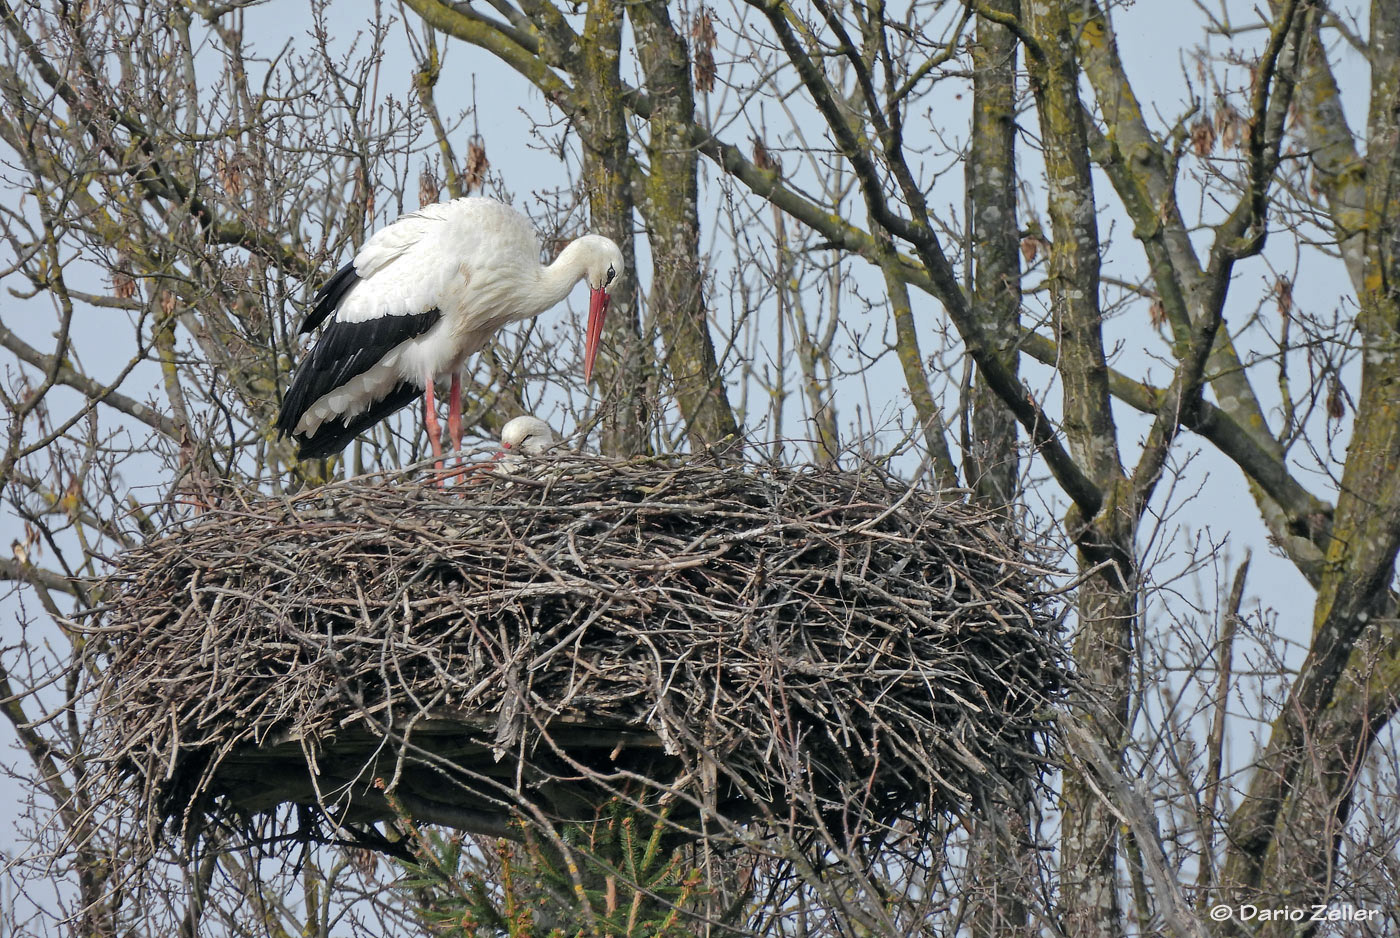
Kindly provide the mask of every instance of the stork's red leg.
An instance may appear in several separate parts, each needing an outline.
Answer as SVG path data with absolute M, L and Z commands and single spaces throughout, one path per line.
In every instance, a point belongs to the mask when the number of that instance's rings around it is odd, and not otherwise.
M 425 421 L 430 443 L 436 462 L 435 467 L 438 472 L 443 471 L 443 452 L 441 442 L 441 429 L 436 410 L 435 391 L 433 382 L 430 378 L 426 385 L 425 392 Z
M 454 373 L 451 380 L 448 423 L 448 430 L 454 452 L 460 452 L 463 433 L 462 424 L 461 380 L 459 373 Z

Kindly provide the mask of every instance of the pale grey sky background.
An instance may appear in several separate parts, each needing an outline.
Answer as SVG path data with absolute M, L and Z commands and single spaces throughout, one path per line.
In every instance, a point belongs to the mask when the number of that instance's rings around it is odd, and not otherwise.
M 1267 535 L 1236 468 L 1190 434 L 1183 434 L 1174 451 L 1181 481 L 1159 490 L 1160 530 L 1141 545 L 1145 554 L 1167 556 L 1154 570 L 1155 590 L 1148 595 L 1149 617 L 1159 623 L 1190 614 L 1194 602 L 1213 610 L 1214 595 L 1196 596 L 1198 587 L 1214 592 L 1228 579 L 1247 545 L 1255 552 L 1244 607 L 1272 610 L 1279 634 L 1296 642 L 1305 641 L 1310 631 L 1313 593 L 1289 562 L 1267 547 Z M 446 117 L 470 106 L 474 76 L 478 121 L 493 168 L 520 208 L 531 210 L 535 195 L 566 184 L 558 160 L 532 133 L 534 119 L 546 115 L 546 103 L 526 81 L 484 52 L 448 41 L 437 99 Z M 1200 88 L 1189 51 L 1206 44 L 1214 53 L 1257 48 L 1263 36 L 1258 30 L 1230 38 L 1205 36 L 1199 6 L 1186 0 L 1143 0 L 1113 13 L 1118 40 L 1136 89 L 1157 128 L 1174 122 Z M 1240 264 L 1226 317 L 1231 326 L 1245 321 L 1270 288 L 1275 271 L 1292 275 L 1297 306 L 1320 311 L 1355 308 L 1341 263 L 1312 259 L 1298 270 L 1290 246 L 1277 237 L 1263 257 Z M 934 122 L 951 135 L 943 142 L 928 133 L 929 165 L 949 168 L 932 190 L 929 204 L 963 208 L 963 174 L 946 151 L 967 135 L 970 82 L 948 81 L 930 99 Z M 130 326 L 122 313 L 84 310 L 76 322 L 77 352 L 96 373 L 112 373 L 127 361 Z M 309 46 L 311 22 L 304 4 L 281 2 L 248 11 L 249 33 L 271 55 L 287 41 Z M 1146 299 L 1106 324 L 1106 342 L 1123 348 L 1114 365 L 1132 376 L 1161 380 L 1168 370 L 1140 352 L 1147 323 Z M 1108 184 L 1099 177 L 1101 232 L 1114 234 L 1103 273 L 1130 281 L 1142 277 L 1143 259 Z M 717 286 L 710 302 L 721 318 L 729 308 L 727 258 L 717 214 L 721 201 L 714 168 L 702 162 L 706 205 L 704 243 L 712 246 Z M 42 298 L 25 302 L 7 296 L 0 303 L 5 322 L 38 347 L 51 346 L 52 310 Z M 1343 47 L 1334 59 L 1352 129 L 1364 128 L 1368 71 L 1360 56 Z M 401 27 L 393 28 L 382 70 L 381 94 L 408 98 L 413 67 Z M 43 642 L 48 634 L 43 626 L 21 635 L 18 622 L 35 611 L 21 591 L 0 598 L 0 638 L 10 659 L 19 641 Z M 886 367 L 870 377 L 877 418 L 897 423 L 907 410 L 901 374 Z M 22 848 L 12 835 L 25 792 L 11 780 L 0 808 L 0 843 L 8 852 Z M 341 1 L 335 5 L 334 40 L 341 49 L 354 42 L 366 5 Z M 1052 414 L 1058 412 L 1058 390 L 1049 371 L 1025 361 L 1022 372 Z M 544 329 L 581 335 L 578 297 L 541 318 Z M 938 347 L 932 335 L 942 324 L 942 312 L 932 299 L 915 294 L 915 310 L 924 325 L 925 351 Z M 840 385 L 836 402 L 844 428 L 865 391 L 853 379 Z M 1147 421 L 1123 406 L 1114 407 L 1126 443 L 1145 432 Z M 1221 549 L 1194 576 L 1186 575 L 1192 543 L 1219 544 Z M 1335 486 L 1312 467 L 1300 465 L 1299 478 L 1319 496 L 1334 498 Z M 883 293 L 880 278 L 855 261 L 852 281 L 869 296 Z M 1231 0 L 1208 8 L 1226 11 L 1236 25 L 1250 22 L 1253 3 Z M 770 105 L 763 115 L 772 133 L 767 143 L 799 144 L 795 134 L 781 141 L 781 115 Z M 1031 495 L 1039 512 L 1059 515 L 1064 508 L 1043 485 Z M 743 120 L 757 121 L 756 114 L 728 114 L 727 138 L 747 141 Z M 18 535 L 18 520 L 7 510 L 0 510 L 0 546 Z M 126 467 L 126 482 L 141 496 L 140 464 Z M 1197 169 L 1188 164 L 1183 173 L 1182 207 L 1191 212 L 1189 173 Z M 137 373 L 150 384 L 152 400 L 160 401 L 154 365 Z M 731 11 L 720 8 L 721 46 L 732 40 L 722 26 L 738 22 Z M 1032 147 L 1020 146 L 1023 169 L 1037 165 Z M 452 140 L 462 155 L 471 120 Z M 820 133 L 798 110 L 796 118 L 803 133 Z M 723 114 L 734 102 L 715 98 L 710 109 Z M 1034 136 L 1035 114 L 1027 112 L 1022 126 Z M 1235 84 L 1248 80 L 1241 67 L 1230 70 Z M 0 737 L 13 748 L 13 732 L 5 723 Z M 5 187 L 0 196 L 14 206 L 17 192 Z M 1209 232 L 1197 234 L 1198 249 L 1208 249 Z M 207 75 L 218 75 L 218 62 L 203 63 Z M 11 747 L 5 761 L 22 760 L 24 754 Z M 1218 216 L 1207 203 L 1201 210 L 1207 220 Z M 546 405 L 540 416 L 557 418 L 557 411 Z M 784 166 L 792 170 L 800 161 L 788 156 Z M 1270 383 L 1260 380 L 1259 392 L 1269 394 Z M 1026 298 L 1031 315 L 1038 299 Z M 1345 430 L 1335 452 L 1344 452 Z M 1291 664 L 1302 657 L 1295 644 Z M 1236 760 L 1250 755 L 1237 748 Z

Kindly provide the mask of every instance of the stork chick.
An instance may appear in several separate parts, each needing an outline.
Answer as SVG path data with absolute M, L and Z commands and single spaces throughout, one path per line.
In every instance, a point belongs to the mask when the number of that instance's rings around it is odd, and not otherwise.
M 501 432 L 502 451 L 498 454 L 498 458 L 508 455 L 507 451 L 526 456 L 538 456 L 544 454 L 556 441 L 555 435 L 547 423 L 531 415 L 525 415 L 514 418 L 506 423 Z

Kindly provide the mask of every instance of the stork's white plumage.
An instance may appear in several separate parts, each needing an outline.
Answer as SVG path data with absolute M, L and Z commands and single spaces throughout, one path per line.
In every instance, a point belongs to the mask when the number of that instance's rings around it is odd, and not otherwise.
M 449 427 L 454 446 L 460 446 L 460 372 L 467 358 L 482 348 L 506 324 L 531 318 L 560 302 L 581 278 L 592 291 L 585 347 L 585 381 L 590 380 L 609 299 L 608 288 L 623 272 L 622 254 L 616 244 L 603 236 L 586 235 L 571 242 L 551 265 L 541 266 L 539 241 L 527 218 L 508 206 L 487 198 L 467 198 L 425 206 L 380 230 L 321 289 L 300 331 L 304 333 L 329 320 L 316 345 L 299 366 L 284 399 L 276 427 L 297 440 L 302 459 L 339 452 L 355 436 L 424 393 L 430 442 L 436 455 L 442 456 L 434 400 L 434 380 L 451 375 Z
M 506 451 L 531 456 L 543 455 L 554 443 L 556 439 L 551 427 L 543 421 L 531 415 L 524 415 L 512 419 L 505 424 L 501 433 L 502 456 L 506 455 Z

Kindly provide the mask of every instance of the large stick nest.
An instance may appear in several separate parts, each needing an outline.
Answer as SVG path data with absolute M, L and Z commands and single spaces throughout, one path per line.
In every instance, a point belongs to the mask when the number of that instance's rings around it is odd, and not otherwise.
M 1068 680 L 1044 569 L 989 514 L 877 473 L 552 456 L 442 490 L 397 477 L 359 478 L 290 497 L 237 497 L 119 559 L 98 633 L 106 796 L 138 799 L 154 832 L 172 825 L 191 835 L 212 820 L 244 819 L 291 801 L 343 826 L 401 814 L 481 832 L 504 832 L 511 816 L 583 817 L 608 794 L 669 799 L 677 823 L 800 818 L 850 833 L 966 807 L 1041 775 L 1049 721 Z

